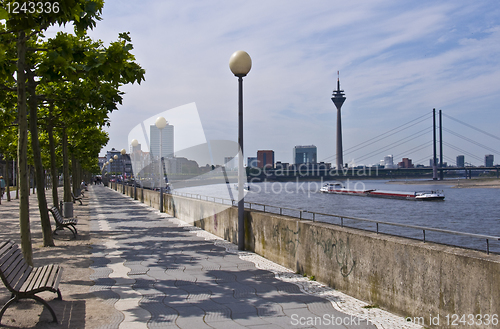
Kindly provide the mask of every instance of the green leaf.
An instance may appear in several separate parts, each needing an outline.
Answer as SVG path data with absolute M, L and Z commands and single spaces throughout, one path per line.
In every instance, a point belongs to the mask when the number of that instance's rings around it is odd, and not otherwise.
M 9 14 L 5 9 L 0 7 L 0 20 L 5 20 L 3 19 L 7 20 L 9 18 Z

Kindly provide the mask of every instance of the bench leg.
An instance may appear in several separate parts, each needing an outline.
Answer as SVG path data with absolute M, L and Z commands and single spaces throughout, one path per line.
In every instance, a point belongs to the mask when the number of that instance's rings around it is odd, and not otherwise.
M 17 301 L 17 299 L 14 295 L 2 308 L 0 311 L 0 324 L 4 313 L 9 306 L 16 301 Z
M 73 233 L 75 240 L 76 238 L 76 234 L 77 236 L 76 229 L 73 227 L 75 226 L 69 226 L 68 224 L 67 228 Z
M 60 230 L 64 230 L 62 229 L 67 228 L 73 233 L 75 239 L 77 235 L 77 231 L 75 227 L 71 224 L 69 225 L 63 226 L 59 226 L 53 231 L 53 235 L 57 235 L 56 231 Z
M 47 307 L 52 315 L 53 319 L 53 322 L 57 323 L 58 321 L 55 313 L 51 306 L 44 300 L 41 298 L 35 295 L 33 295 L 29 297 L 26 298 L 31 298 L 41 303 Z M 60 294 L 59 292 L 58 297 Z

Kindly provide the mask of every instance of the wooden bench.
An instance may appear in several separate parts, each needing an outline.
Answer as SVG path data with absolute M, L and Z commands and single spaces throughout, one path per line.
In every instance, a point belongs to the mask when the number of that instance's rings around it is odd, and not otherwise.
M 75 201 L 79 201 L 80 205 L 84 204 L 82 202 L 82 200 L 84 196 L 84 195 L 82 192 L 77 198 L 73 193 L 72 191 L 71 194 L 71 195 L 73 199 L 73 203 L 75 203 Z
M 45 291 L 57 293 L 57 299 L 62 300 L 61 292 L 58 288 L 62 274 L 63 268 L 57 265 L 48 265 L 41 267 L 33 267 L 27 264 L 17 244 L 11 240 L 0 242 L 0 276 L 7 289 L 11 292 L 12 296 L 10 300 L 3 306 L 0 312 L 0 323 L 6 309 L 13 303 L 22 299 L 33 299 L 41 303 L 47 307 L 52 315 L 54 323 L 58 321 L 55 312 L 47 302 L 35 294 Z
M 56 224 L 56 228 L 53 232 L 53 234 L 57 235 L 56 231 L 61 230 L 65 228 L 68 228 L 73 234 L 76 239 L 77 231 L 77 230 L 75 226 L 77 223 L 77 219 L 75 218 L 66 218 L 68 219 L 63 218 L 59 211 L 57 207 L 53 207 L 47 210 L 52 213 Z

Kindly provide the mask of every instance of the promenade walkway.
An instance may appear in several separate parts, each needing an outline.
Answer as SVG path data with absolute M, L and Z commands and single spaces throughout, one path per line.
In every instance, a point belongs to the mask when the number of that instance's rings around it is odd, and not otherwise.
M 75 328 L 76 323 L 88 328 L 321 328 L 421 328 L 405 322 L 402 318 L 376 308 L 363 308 L 366 304 L 294 273 L 253 253 L 237 251 L 234 245 L 100 185 L 90 187 L 83 206 L 75 206 L 76 214 L 88 213 L 88 221 L 81 215 L 82 222 L 77 240 L 66 240 L 71 234 L 61 233 L 55 237 L 57 248 L 35 249 L 35 259 L 43 258 L 41 263 L 60 262 L 69 269 L 67 276 L 63 275 L 61 287 L 63 301 L 48 299 L 60 319 L 59 325 L 38 323 L 36 328 Z M 79 243 L 90 243 L 91 249 L 88 259 L 82 256 L 67 264 L 58 256 L 77 251 Z M 4 320 L 19 323 L 23 309 L 9 308 Z M 76 278 L 70 268 L 74 265 L 89 268 L 87 277 Z M 17 235 L 15 221 L 10 221 L 9 234 L 1 233 L 1 238 L 12 238 Z M 42 322 L 50 320 L 49 314 L 40 306 L 31 306 L 43 310 L 39 320 L 35 313 L 28 316 Z M 4 203 L 0 209 L 0 215 L 15 216 L 14 205 L 7 213 Z M 0 291 L 0 302 L 9 299 L 4 287 Z M 35 238 L 40 239 L 36 224 L 32 224 Z M 36 209 L 32 209 L 32 222 L 36 222 Z M 96 322 L 99 311 L 105 314 Z

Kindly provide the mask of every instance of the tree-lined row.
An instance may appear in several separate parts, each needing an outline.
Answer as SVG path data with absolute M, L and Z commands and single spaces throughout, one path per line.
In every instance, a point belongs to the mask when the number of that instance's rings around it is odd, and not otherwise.
M 119 34 L 117 40 L 106 46 L 101 41 L 91 40 L 86 31 L 95 27 L 100 17 L 104 3 L 102 0 L 58 0 L 60 11 L 47 13 L 11 12 L 5 10 L 12 1 L 0 0 L 0 152 L 8 159 L 17 159 L 18 168 L 20 206 L 19 210 L 21 243 L 24 256 L 31 264 L 32 256 L 29 220 L 28 185 L 28 161 L 34 166 L 37 186 L 44 186 L 44 168 L 51 170 L 54 206 L 58 204 L 57 188 L 58 184 L 57 178 L 62 165 L 64 181 L 64 202 L 71 202 L 70 177 L 71 170 L 77 186 L 82 171 L 95 172 L 99 170 L 97 160 L 100 149 L 107 143 L 108 137 L 102 128 L 109 123 L 109 113 L 115 110 L 122 102 L 123 92 L 119 90 L 123 85 L 143 81 L 145 72 L 136 62 L 131 52 L 133 48 L 128 32 Z M 53 242 L 44 188 L 38 188 L 37 192 L 43 235 L 44 246 L 53 246 Z M 59 32 L 53 37 L 45 37 L 44 32 L 51 26 L 74 25 L 74 34 Z

